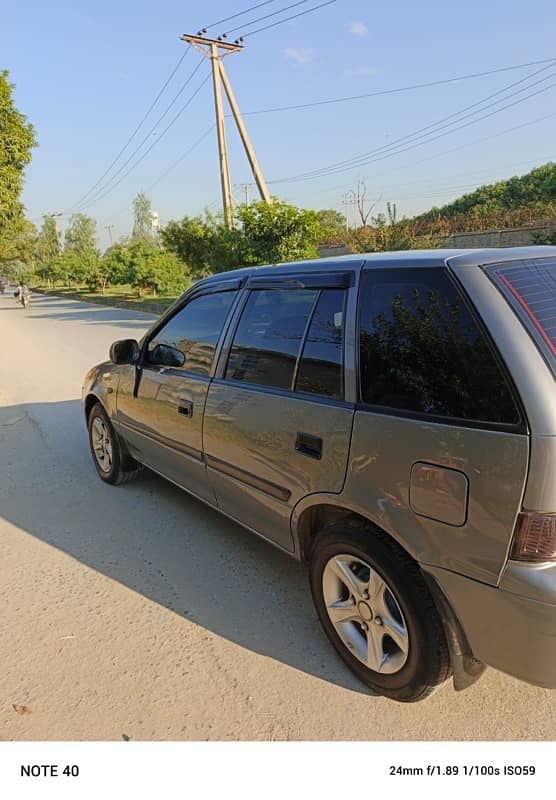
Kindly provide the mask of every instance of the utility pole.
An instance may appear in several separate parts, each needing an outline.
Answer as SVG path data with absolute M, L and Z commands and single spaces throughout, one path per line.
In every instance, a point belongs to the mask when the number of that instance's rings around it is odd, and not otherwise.
M 221 184 L 222 190 L 224 214 L 227 227 L 231 229 L 233 225 L 233 214 L 229 164 L 227 148 L 225 126 L 222 102 L 218 46 L 214 43 L 210 43 L 210 55 L 212 71 L 213 86 L 220 165 Z
M 354 190 L 349 190 L 342 196 L 342 203 L 346 209 L 345 215 L 346 219 L 346 231 L 350 230 L 349 229 L 349 216 L 348 205 L 356 205 L 357 201 L 357 197 Z
M 234 188 L 239 189 L 243 189 L 244 193 L 244 201 L 246 205 L 249 204 L 249 193 L 250 187 L 254 185 L 250 183 L 241 183 L 239 184 L 234 184 Z
M 222 81 L 241 139 L 251 167 L 252 172 L 262 200 L 268 204 L 271 201 L 266 184 L 256 157 L 254 149 L 249 138 L 234 94 L 230 83 L 224 69 L 222 62 L 219 63 Z
M 109 224 L 103 227 L 108 230 L 108 231 L 110 242 L 111 247 L 113 244 L 112 230 L 114 227 L 114 225 L 113 224 Z
M 233 43 L 224 42 L 222 37 L 216 40 L 205 38 L 200 32 L 196 35 L 183 34 L 181 38 L 211 60 L 218 144 L 223 207 L 225 222 L 230 230 L 233 226 L 233 216 L 232 195 L 221 89 L 223 84 L 227 98 L 262 200 L 267 203 L 271 203 L 271 199 L 236 100 L 222 62 L 223 57 L 242 50 L 243 46 L 237 40 Z
M 57 233 L 60 237 L 61 239 L 61 234 L 58 230 L 58 228 L 57 219 L 63 217 L 65 213 L 61 212 L 50 212 L 43 214 L 43 217 L 49 217 L 54 219 L 56 231 Z

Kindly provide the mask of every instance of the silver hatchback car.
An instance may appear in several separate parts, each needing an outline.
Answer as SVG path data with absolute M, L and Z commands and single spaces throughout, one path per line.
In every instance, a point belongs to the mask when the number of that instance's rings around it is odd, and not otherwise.
M 384 253 L 245 269 L 216 275 L 194 285 L 153 326 L 140 342 L 125 339 L 112 344 L 109 361 L 92 368 L 84 379 L 83 400 L 94 464 L 103 481 L 119 485 L 145 465 L 308 565 L 312 595 L 323 628 L 338 653 L 363 682 L 377 692 L 400 701 L 420 701 L 452 675 L 456 690 L 471 685 L 488 665 L 534 684 L 556 689 L 556 247 L 466 250 L 444 250 Z

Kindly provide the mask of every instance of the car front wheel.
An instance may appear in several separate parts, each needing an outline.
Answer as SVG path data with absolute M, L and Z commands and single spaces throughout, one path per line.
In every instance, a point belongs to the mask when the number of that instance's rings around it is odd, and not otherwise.
M 135 476 L 140 470 L 140 465 L 129 457 L 124 455 L 116 433 L 106 413 L 100 403 L 96 403 L 90 411 L 88 422 L 89 442 L 94 465 L 99 476 L 103 481 L 115 485 L 125 483 Z
M 448 648 L 441 619 L 417 564 L 395 543 L 379 530 L 357 520 L 336 523 L 324 529 L 318 536 L 313 546 L 310 573 L 312 595 L 319 618 L 328 637 L 340 656 L 363 682 L 377 693 L 399 701 L 412 702 L 423 699 L 448 678 L 451 672 Z

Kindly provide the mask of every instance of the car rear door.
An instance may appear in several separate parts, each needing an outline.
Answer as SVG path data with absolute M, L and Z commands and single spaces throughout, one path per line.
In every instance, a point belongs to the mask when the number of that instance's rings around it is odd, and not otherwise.
M 396 539 L 422 563 L 444 568 L 495 585 L 503 568 L 525 484 L 529 454 L 526 421 L 511 377 L 486 327 L 449 269 L 437 266 L 385 267 L 365 268 L 361 279 L 359 318 L 360 399 L 355 416 L 349 474 L 345 491 L 350 503 Z
M 344 484 L 354 410 L 353 402 L 346 401 L 345 385 L 346 313 L 350 293 L 354 293 L 354 272 L 342 272 L 291 277 L 284 279 L 253 277 L 248 282 L 243 303 L 238 308 L 222 353 L 216 376 L 209 389 L 205 410 L 203 440 L 208 473 L 220 508 L 232 517 L 290 552 L 294 549 L 290 526 L 291 511 L 302 497 L 315 492 L 340 492 Z

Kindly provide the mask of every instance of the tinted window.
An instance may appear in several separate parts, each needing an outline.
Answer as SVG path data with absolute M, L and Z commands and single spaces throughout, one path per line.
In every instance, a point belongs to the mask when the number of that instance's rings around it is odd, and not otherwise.
M 207 375 L 210 370 L 216 346 L 236 292 L 231 291 L 205 295 L 192 300 L 163 327 L 148 344 L 148 353 L 152 353 L 157 345 L 166 345 L 177 349 L 185 355 L 185 361 L 182 370 Z
M 291 389 L 296 363 L 301 347 L 304 332 L 318 294 L 317 290 L 257 290 L 251 292 L 245 307 L 232 345 L 226 372 L 226 378 L 285 389 Z
M 346 293 L 342 290 L 322 290 L 309 329 L 303 350 L 295 387 L 296 391 L 312 393 L 338 399 L 343 398 L 343 341 L 345 298 Z
M 508 299 L 545 355 L 553 370 L 556 371 L 556 262 L 547 260 L 500 266 L 488 271 L 494 276 L 496 283 Z
M 519 417 L 509 390 L 488 345 L 457 290 L 445 271 L 438 269 L 401 269 L 397 270 L 370 270 L 364 273 L 360 315 L 360 368 L 361 394 L 364 402 L 401 410 L 479 421 L 506 423 L 519 422 Z

